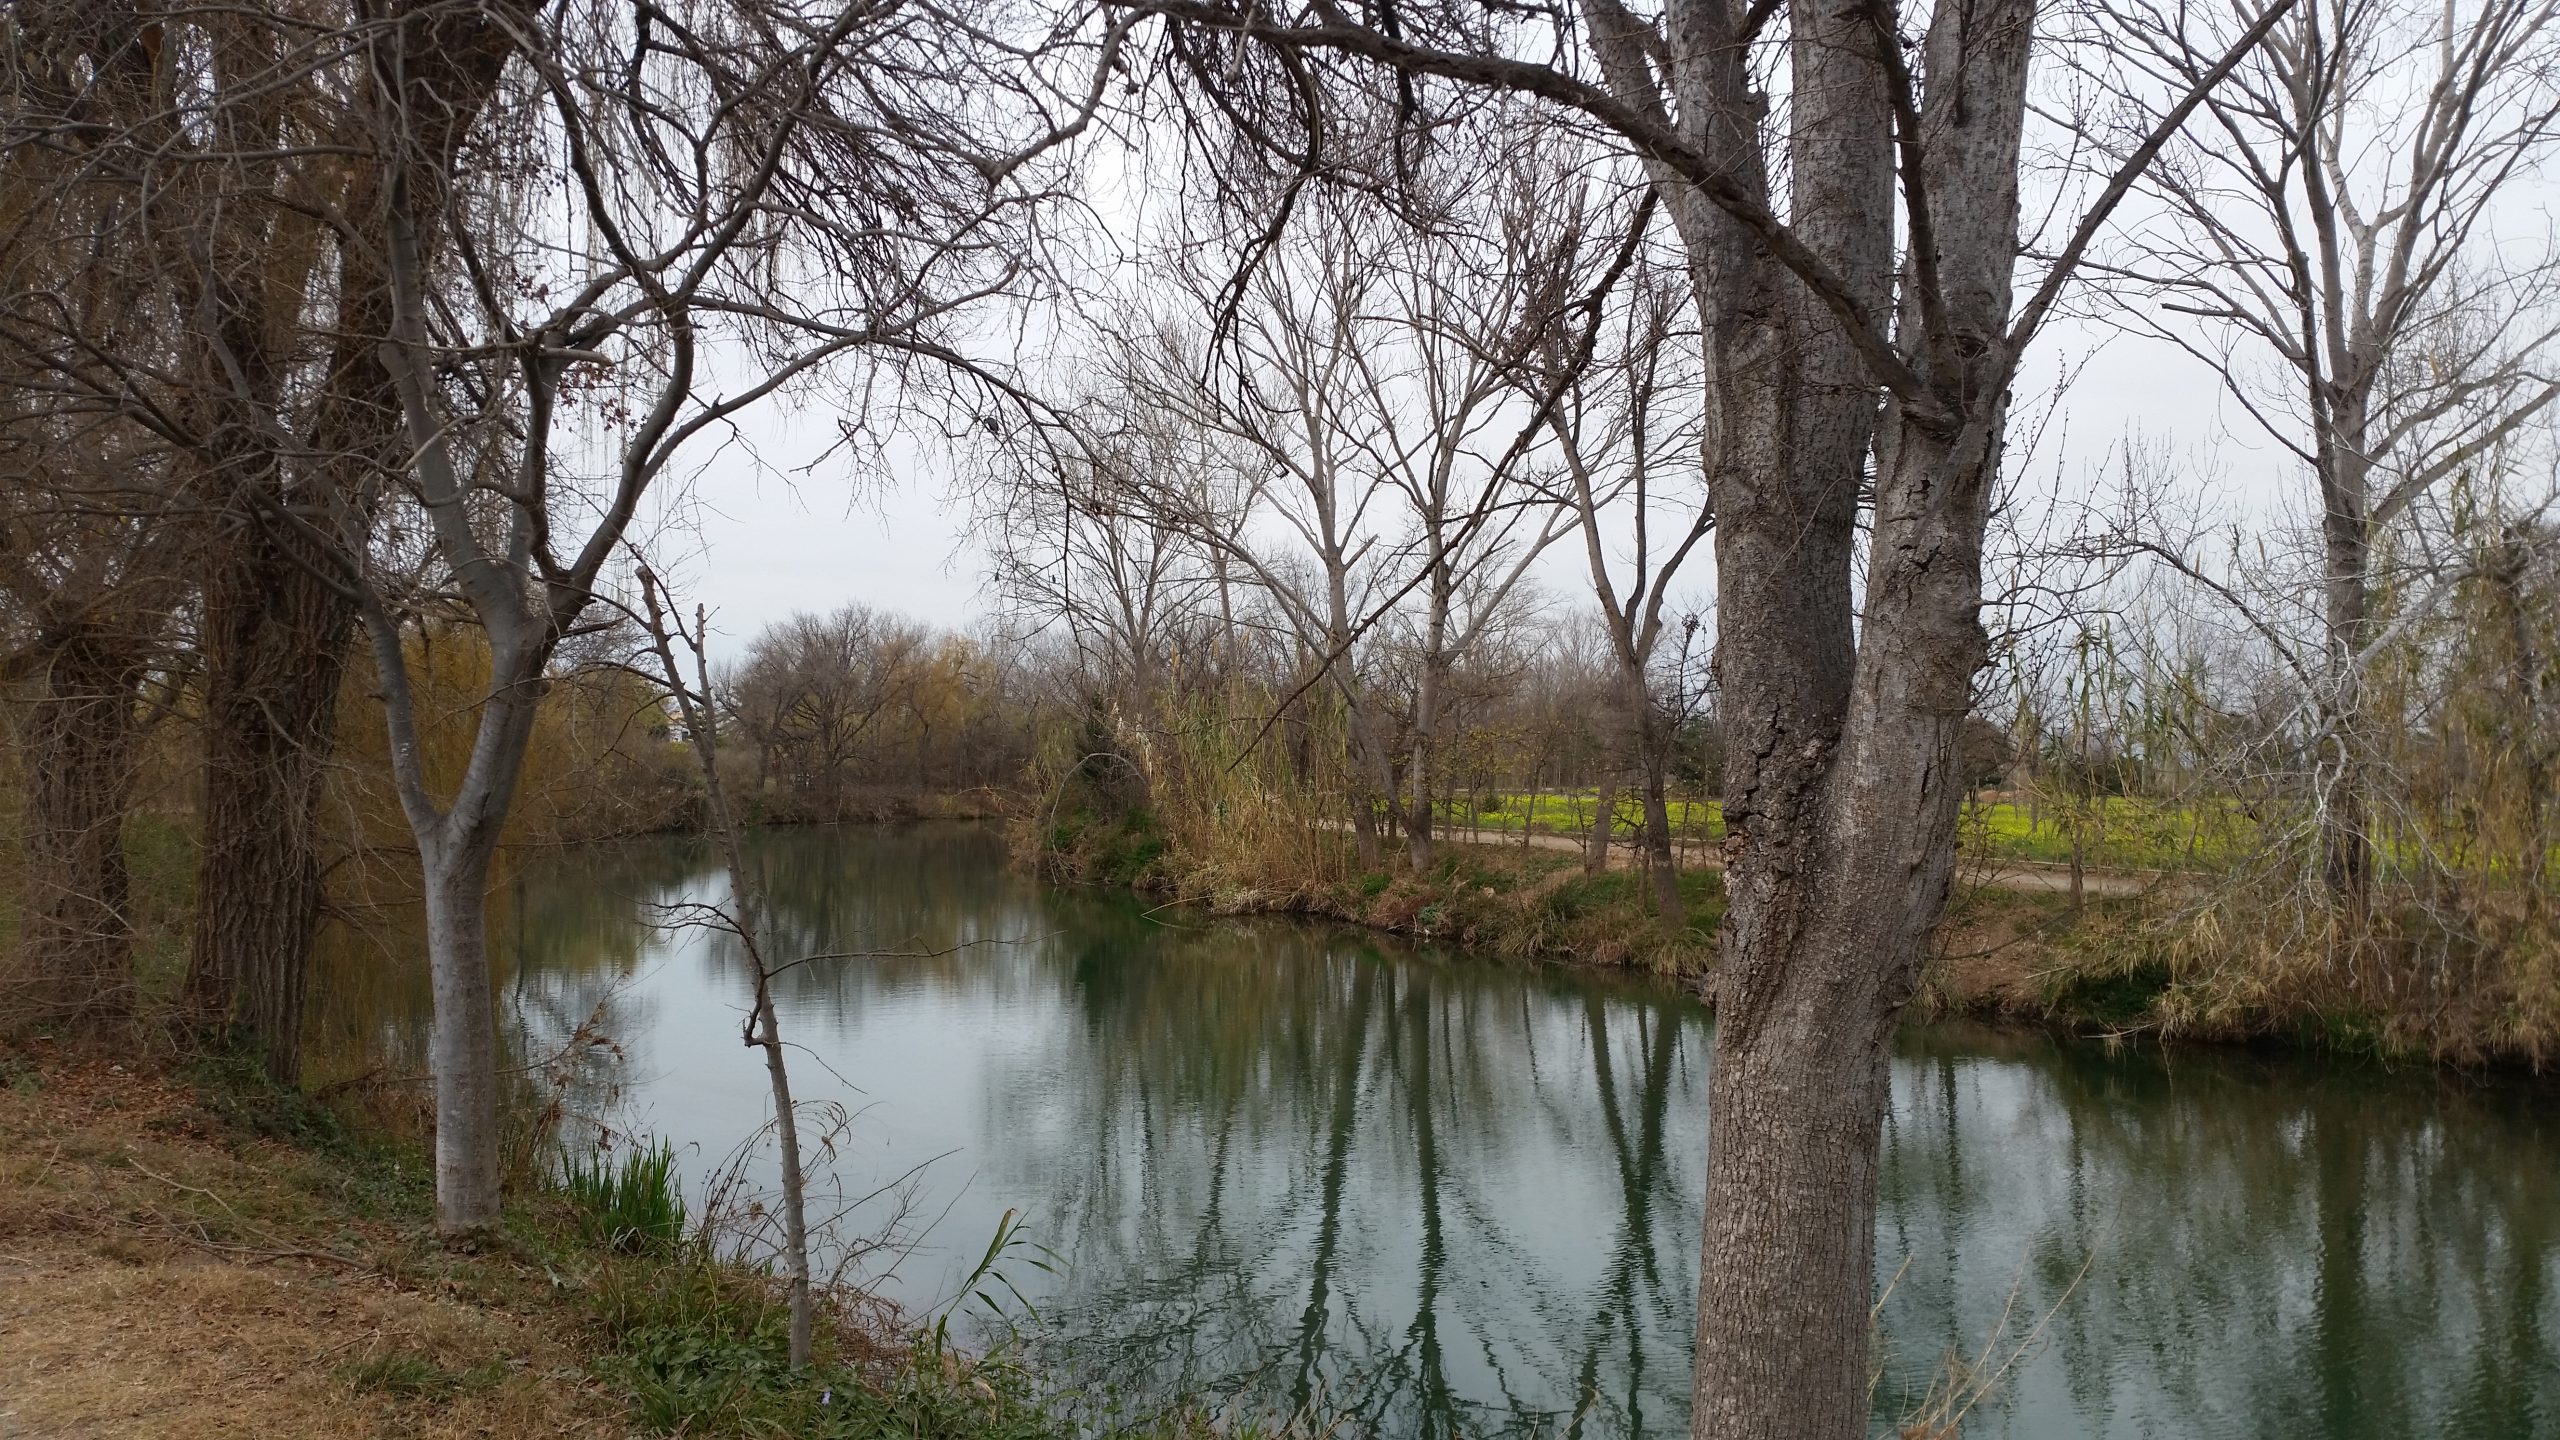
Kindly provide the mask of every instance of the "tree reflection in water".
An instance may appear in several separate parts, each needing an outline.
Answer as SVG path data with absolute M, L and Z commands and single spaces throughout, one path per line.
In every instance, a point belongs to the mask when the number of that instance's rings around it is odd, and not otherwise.
M 1176 1393 L 1341 1419 L 1344 1435 L 1672 1435 L 1685 1429 L 1709 1025 L 1684 995 L 1612 977 L 1421 955 L 1342 929 L 1156 913 L 1128 896 L 1042 890 L 1005 868 L 997 838 L 980 830 L 772 831 L 754 844 L 777 954 L 893 950 L 948 953 L 809 964 L 784 977 L 785 1025 L 812 1047 L 817 1096 L 869 1107 L 840 1163 L 851 1191 L 925 1160 L 931 1243 L 881 1282 L 919 1306 L 942 1297 L 1012 1206 L 1070 1263 L 1037 1291 L 1050 1361 L 1133 1404 Z M 2560 1433 L 2560 1138 L 2532 1094 L 2223 1054 L 2110 1053 L 2011 1033 L 1937 1027 L 1905 1035 L 1882 1169 L 1880 1273 L 1899 1276 L 1880 1313 L 1877 1420 L 1908 1414 L 1955 1354 L 2000 1364 L 2031 1331 L 2036 1339 L 1965 1426 L 1966 1436 L 2515 1436 Z M 652 933 L 650 906 L 719 896 L 708 858 L 672 842 L 621 847 L 532 871 L 513 898 L 509 989 L 526 1045 L 567 1032 L 602 998 L 629 1057 L 619 1077 L 632 1120 L 718 1156 L 761 1118 L 760 1077 L 735 1042 L 748 981 L 711 935 Z M 338 1047 L 397 1052 L 423 1027 L 426 997 L 393 928 L 356 1000 L 325 1018 Z

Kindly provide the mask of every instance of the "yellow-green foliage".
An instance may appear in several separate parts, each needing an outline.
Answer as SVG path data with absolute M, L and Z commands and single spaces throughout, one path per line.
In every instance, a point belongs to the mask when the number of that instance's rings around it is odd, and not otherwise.
M 1595 790 L 1485 796 L 1483 805 L 1462 795 L 1454 804 L 1442 807 L 1443 823 L 1460 830 L 1471 828 L 1517 834 L 1526 826 L 1535 832 L 1567 836 L 1587 835 L 1600 806 Z M 1714 841 L 1722 836 L 1721 806 L 1716 802 L 1687 799 L 1669 799 L 1665 806 L 1676 835 Z M 1628 791 L 1615 794 L 1611 808 L 1613 830 L 1624 833 L 1643 825 L 1641 798 Z
M 669 828 L 689 822 L 694 796 L 692 761 L 671 737 L 665 704 L 654 686 L 627 671 L 599 668 L 556 676 L 541 703 L 504 838 L 511 845 L 548 845 Z M 490 666 L 485 640 L 475 628 L 439 627 L 410 638 L 407 655 L 430 787 L 439 797 L 450 793 L 470 755 Z M 404 848 L 412 842 L 390 779 L 384 712 L 368 650 L 358 647 L 342 695 L 338 732 L 342 768 L 341 809 L 348 842 L 369 847 Z
M 1959 840 L 1966 852 L 2004 861 L 2069 864 L 2077 837 L 2083 864 L 2094 869 L 2189 869 L 2229 862 L 2255 844 L 2254 827 L 2232 805 L 2192 805 L 2126 796 L 2032 800 L 1977 798 L 1966 805 Z M 1523 830 L 1569 837 L 1587 835 L 1598 808 L 1597 792 L 1587 790 L 1461 797 L 1440 812 L 1453 833 L 1519 834 Z M 1676 836 L 1685 840 L 1720 841 L 1724 832 L 1719 802 L 1674 798 L 1665 805 Z M 1622 791 L 1612 801 L 1613 828 L 1624 834 L 1643 822 L 1639 798 Z
M 1968 804 L 1960 824 L 1960 843 L 1968 852 L 2004 860 L 2052 864 L 2070 863 L 2076 839 L 2082 864 L 2096 870 L 2181 870 L 2225 864 L 2256 844 L 2255 827 L 2232 806 L 2187 804 L 2128 796 L 2102 796 L 2035 801 L 1979 800 Z
M 1252 714 L 1271 697 L 1195 694 L 1163 697 L 1142 710 L 1095 710 L 1080 727 L 1047 738 L 1033 773 L 1036 797 L 1023 837 L 1053 874 L 1069 879 L 1157 887 L 1228 909 L 1281 908 L 1346 878 L 1353 868 L 1349 837 L 1328 828 L 1328 774 L 1302 775 L 1286 745 L 1260 744 L 1238 753 L 1252 731 L 1236 732 L 1227 716 Z M 1338 753 L 1339 740 L 1305 748 L 1315 754 Z M 1321 711 L 1305 723 L 1325 725 Z

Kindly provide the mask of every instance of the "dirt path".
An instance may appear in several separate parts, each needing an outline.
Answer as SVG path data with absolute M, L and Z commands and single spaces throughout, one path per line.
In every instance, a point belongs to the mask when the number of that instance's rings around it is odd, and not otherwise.
M 1992 861 L 1976 855 L 1960 856 L 1957 887 L 1993 888 L 2018 893 L 2068 894 L 2072 882 L 2068 866 L 2012 861 Z M 2136 896 L 2173 877 L 2169 871 L 2083 871 L 2082 890 L 2087 896 L 2117 898 Z M 1441 834 L 1441 842 L 1487 848 L 1522 848 L 1522 837 L 1515 833 L 1477 840 L 1462 828 Z M 1585 844 L 1579 837 L 1542 832 L 1529 832 L 1527 845 L 1544 850 L 1582 854 Z M 1682 868 L 1722 870 L 1722 855 L 1712 847 L 1692 847 L 1682 850 L 1678 861 Z M 1617 838 L 1611 846 L 1608 863 L 1611 869 L 1635 868 L 1640 858 L 1630 838 Z M 1347 822 L 1326 822 L 1326 828 L 1348 830 Z

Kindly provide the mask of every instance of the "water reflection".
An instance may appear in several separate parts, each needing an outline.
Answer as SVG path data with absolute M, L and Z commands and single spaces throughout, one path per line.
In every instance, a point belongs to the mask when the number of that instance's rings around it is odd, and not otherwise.
M 1011 1207 L 1070 1263 L 1036 1292 L 1063 1368 L 1140 1393 L 1202 1392 L 1251 1410 L 1304 1409 L 1347 1420 L 1338 1434 L 1668 1436 L 1685 1427 L 1709 1026 L 1681 995 L 1600 977 L 1417 955 L 1347 930 L 1149 914 L 1129 898 L 1041 890 L 1007 871 L 993 836 L 963 829 L 777 831 L 752 846 L 777 953 L 907 952 L 802 965 L 783 978 L 784 1026 L 809 1050 L 795 1083 L 862 1111 L 836 1166 L 854 1193 L 919 1164 L 928 1243 L 882 1281 L 918 1307 L 944 1297 Z M 1936 1028 L 1905 1035 L 1883 1170 L 1878 1426 L 1913 1413 L 1956 1357 L 1999 1384 L 1966 1419 L 1966 1436 L 2526 1436 L 2559 1431 L 2560 1139 L 2533 1095 L 2218 1055 L 2112 1055 L 2009 1034 Z M 719 936 L 653 929 L 665 906 L 722 898 L 708 855 L 676 842 L 584 854 L 511 883 L 496 933 L 511 937 L 504 982 L 525 1047 L 565 1034 L 598 1005 L 623 1048 L 622 1112 L 715 1160 L 764 1117 L 761 1073 L 736 1038 L 748 986 Z M 352 1004 L 315 1020 L 341 1044 L 400 1051 L 422 1030 L 426 992 L 392 926 Z

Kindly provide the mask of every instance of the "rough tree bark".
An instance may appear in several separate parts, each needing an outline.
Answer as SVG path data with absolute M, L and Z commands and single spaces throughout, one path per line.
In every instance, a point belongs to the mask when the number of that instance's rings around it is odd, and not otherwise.
M 144 664 L 127 638 L 76 625 L 53 636 L 37 663 L 36 692 L 24 708 L 22 739 L 25 774 L 19 940 L 0 979 L 0 1017 L 14 1026 L 66 1027 L 107 1034 L 130 1017 L 134 1002 L 133 931 L 128 915 L 129 873 L 123 847 L 124 823 L 132 805 Z
M 304 445 L 266 422 L 294 346 L 307 335 L 298 310 L 303 287 L 259 286 L 223 269 L 202 276 L 213 328 L 190 341 L 218 525 L 204 586 L 204 833 L 199 855 L 197 922 L 181 991 L 197 1024 L 229 1041 L 256 1045 L 272 1078 L 287 1085 L 299 1082 L 301 1024 L 309 958 L 323 902 L 322 801 L 356 606 L 284 513 L 371 528 L 358 496 L 372 476 L 399 462 L 400 413 L 375 349 L 390 324 L 391 299 L 381 261 L 382 189 L 378 157 L 366 156 L 325 166 L 336 212 L 349 231 L 339 245 L 331 348 Z M 383 73 L 397 76 L 417 125 L 407 141 L 412 184 L 425 196 L 425 246 L 462 139 L 489 101 L 513 43 L 493 12 L 400 0 L 381 44 L 395 52 Z M 339 115 L 352 130 L 370 123 L 361 105 Z
M 207 580 L 203 624 L 205 658 L 203 835 L 199 860 L 196 927 L 183 986 L 184 1002 L 201 1023 L 259 1048 L 268 1074 L 280 1084 L 297 1084 L 307 967 L 323 899 L 322 804 L 325 776 L 335 743 L 338 696 L 353 615 L 342 595 L 283 552 L 261 522 L 253 520 L 224 547 Z

